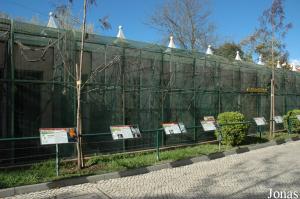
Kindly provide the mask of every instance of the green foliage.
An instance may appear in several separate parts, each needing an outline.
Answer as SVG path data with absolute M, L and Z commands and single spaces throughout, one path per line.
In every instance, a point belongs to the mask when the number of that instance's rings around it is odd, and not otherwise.
M 283 118 L 284 120 L 284 127 L 287 131 L 288 129 L 288 117 L 290 117 L 290 130 L 293 132 L 300 132 L 300 122 L 296 117 L 296 115 L 300 115 L 300 109 L 293 109 L 295 110 L 288 111 L 286 115 L 285 114 Z
M 4 170 L 0 171 L 0 189 L 2 188 L 11 187 L 29 184 L 32 184 L 46 181 L 56 176 L 55 171 L 55 161 L 53 161 L 49 160 L 44 162 L 35 164 L 29 168 L 25 169 L 13 170 Z
M 222 144 L 235 146 L 240 144 L 245 140 L 249 126 L 248 124 L 239 124 L 225 125 L 230 123 L 245 122 L 245 118 L 244 115 L 238 112 L 225 112 L 218 115 L 217 121 L 220 126 L 219 131 L 216 131 L 215 134 L 218 138 L 219 133 L 221 133 L 222 137 Z
M 235 60 L 236 52 L 239 51 L 241 57 L 244 57 L 244 53 L 239 45 L 238 45 L 234 43 L 224 43 L 224 44 L 215 49 L 214 50 L 214 54 L 224 57 L 231 61 L 233 61 Z
M 250 52 L 254 52 L 258 55 L 262 55 L 263 61 L 268 66 L 276 66 L 277 60 L 280 60 L 281 63 L 287 62 L 289 53 L 286 49 L 284 41 L 285 36 L 292 27 L 292 23 L 285 22 L 286 19 L 285 14 L 284 4 L 284 0 L 273 0 L 269 8 L 265 9 L 259 19 L 260 24 L 258 28 L 251 35 L 244 39 L 241 43 L 245 48 L 249 48 Z

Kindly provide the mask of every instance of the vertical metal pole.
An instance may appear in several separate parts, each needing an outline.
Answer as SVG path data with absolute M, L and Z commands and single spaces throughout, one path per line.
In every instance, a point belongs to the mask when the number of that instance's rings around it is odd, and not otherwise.
M 239 66 L 239 80 L 240 84 L 239 82 L 238 98 L 238 111 L 241 112 L 241 87 L 242 83 L 241 80 L 242 82 L 241 77 L 241 70 Z
M 158 162 L 160 159 L 159 143 L 159 130 L 157 130 L 156 133 L 156 158 Z
M 15 135 L 15 71 L 14 52 L 14 21 L 15 20 L 11 19 L 10 34 L 10 55 L 11 79 L 11 137 L 14 137 Z M 11 145 L 12 149 L 12 154 L 11 154 L 13 162 L 14 162 L 15 150 L 15 143 L 13 140 Z
M 194 58 L 193 61 L 193 104 L 194 108 L 193 112 L 194 120 L 194 133 L 193 131 L 194 135 L 193 134 L 194 138 L 194 142 L 196 142 L 197 137 L 196 132 L 196 126 L 195 128 L 196 124 L 196 87 L 195 82 L 196 74 L 195 76 L 196 64 L 196 58 Z
M 123 118 L 122 116 L 123 123 L 124 125 L 126 121 L 125 120 L 125 48 L 123 48 L 122 58 L 123 56 L 121 69 L 122 79 L 122 103 L 123 101 L 122 106 L 122 112 Z
M 122 119 L 124 121 L 122 121 L 124 125 L 126 124 L 125 113 L 125 48 L 123 48 L 122 57 L 121 73 L 122 75 L 122 116 L 123 114 Z M 123 152 L 127 151 L 126 150 L 126 141 L 124 138 L 122 141 L 123 148 Z
M 123 152 L 124 154 L 126 150 L 126 146 L 125 139 L 122 139 L 122 144 Z
M 260 140 L 262 137 L 262 133 L 261 126 L 258 126 L 258 128 L 260 135 Z
M 139 66 L 138 75 L 139 77 L 138 82 L 139 88 L 138 92 L 139 90 L 138 96 L 139 94 L 138 99 L 138 122 L 140 125 L 141 121 L 140 113 L 141 109 L 141 71 L 142 65 L 141 67 L 142 63 L 142 50 L 140 50 L 139 55 Z M 152 90 L 151 91 L 152 93 Z
M 287 117 L 287 123 L 288 127 L 287 131 L 288 129 L 288 134 L 291 134 L 291 125 L 290 116 Z
M 58 144 L 56 144 L 56 176 L 59 176 L 59 153 Z
M 164 53 L 162 50 L 161 55 L 162 55 L 161 60 L 161 64 L 162 62 L 161 67 L 162 65 L 161 70 L 161 89 L 160 87 L 161 95 L 161 122 L 164 122 L 164 84 L 163 86 L 164 82 L 164 75 L 163 73 L 164 69 L 163 71 L 164 67 Z M 164 137 L 162 134 L 162 145 L 166 144 L 164 142 Z
M 78 125 L 76 123 L 77 121 L 77 89 L 75 88 L 73 88 L 73 121 L 74 127 Z M 76 52 L 76 42 L 74 38 L 75 38 L 75 32 L 76 31 L 72 30 L 72 36 L 74 40 L 73 41 L 73 50 L 70 52 L 73 52 L 72 58 L 74 59 L 72 60 L 76 60 L 77 57 Z M 77 76 L 76 75 L 77 66 L 76 61 L 72 61 L 71 63 L 73 64 L 73 71 L 74 77 L 76 77 L 76 79 L 74 79 L 74 85 L 76 85 Z M 77 144 L 75 144 L 74 147 L 74 155 L 76 155 L 77 151 Z M 76 129 L 77 133 L 78 133 L 77 127 Z
M 14 56 L 14 21 L 15 20 L 11 19 L 10 40 L 10 53 L 11 71 L 11 136 L 14 137 L 14 130 L 15 124 L 14 126 L 15 116 L 15 97 L 14 93 L 15 89 L 15 73 Z
M 107 84 L 107 69 L 104 69 L 104 88 L 105 86 L 104 93 L 104 105 L 106 108 L 107 102 L 106 96 L 107 94 L 106 90 L 107 86 L 106 88 Z M 107 45 L 105 45 L 104 50 L 104 63 L 106 67 L 107 64 Z
M 221 68 L 220 67 L 220 62 L 217 68 L 217 62 L 215 62 L 215 67 L 217 76 L 217 80 L 218 94 L 218 114 L 221 113 L 222 109 L 221 111 L 221 87 L 220 83 L 221 84 L 220 80 L 220 76 L 221 72 L 220 73 Z
M 217 123 L 216 126 L 216 128 L 218 132 L 218 139 L 219 149 L 219 153 L 221 150 L 221 146 L 222 136 L 220 127 Z

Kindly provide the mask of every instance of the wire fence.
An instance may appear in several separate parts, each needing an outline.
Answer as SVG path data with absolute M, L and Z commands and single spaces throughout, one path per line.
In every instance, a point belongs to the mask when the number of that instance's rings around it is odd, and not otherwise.
M 107 37 L 86 33 L 83 60 L 82 82 L 84 86 L 82 90 L 82 123 L 84 138 L 83 146 L 86 154 L 97 153 L 111 153 L 124 150 L 148 149 L 154 146 L 156 134 L 144 131 L 142 139 L 113 142 L 109 133 L 110 125 L 131 124 L 138 124 L 141 129 L 159 129 L 162 122 L 179 121 L 190 127 L 200 126 L 200 118 L 211 115 L 216 117 L 219 113 L 227 111 L 238 111 L 244 114 L 248 121 L 257 116 L 262 116 L 269 120 L 270 100 L 270 87 L 271 71 L 269 67 L 240 61 L 232 62 L 222 57 L 178 49 L 170 49 L 159 45 Z M 17 164 L 25 159 L 35 161 L 51 157 L 55 151 L 54 147 L 40 146 L 38 128 L 65 127 L 74 127 L 76 123 L 76 90 L 75 73 L 76 65 L 79 61 L 80 33 L 72 30 L 54 29 L 0 18 L 0 139 L 12 138 L 18 140 L 10 141 L 1 141 L 0 159 L 5 159 L 0 165 Z M 300 107 L 300 77 L 299 73 L 281 69 L 275 71 L 275 115 L 284 115 L 288 111 Z M 214 139 L 212 134 L 202 132 L 201 128 L 196 128 L 179 138 L 161 135 L 162 145 L 168 145 L 204 141 Z M 60 151 L 67 156 L 73 156 L 76 150 L 73 145 L 60 146 Z M 253 125 L 248 132 L 256 133 L 256 129 Z M 9 154 L 6 149 L 11 149 Z
M 214 131 L 206 132 L 202 126 L 192 126 L 190 127 L 186 127 L 187 133 L 168 135 L 166 135 L 163 128 L 161 128 L 150 130 L 141 130 L 142 137 L 133 139 L 113 140 L 110 132 L 95 133 L 83 134 L 83 151 L 84 157 L 89 157 L 95 155 L 104 155 L 118 153 L 122 153 L 146 151 L 150 151 L 179 146 L 218 142 Z M 54 159 L 56 156 L 56 145 L 41 145 L 39 136 L 35 137 L 9 138 L 0 138 L 0 152 L 1 156 L 0 161 L 0 168 L 2 169 L 13 166 L 13 167 L 26 166 L 32 165 L 38 162 L 50 159 Z M 244 122 L 226 123 L 218 126 L 232 126 L 240 124 L 245 124 L 250 125 L 249 129 L 256 128 L 255 132 L 248 131 L 247 137 L 245 143 L 251 143 L 247 141 L 254 137 L 257 138 L 263 138 L 260 136 L 268 134 L 268 129 L 269 121 L 263 126 L 257 126 L 254 121 L 246 121 Z M 75 159 L 77 153 L 76 148 L 76 144 L 72 143 L 67 144 L 61 144 L 58 149 L 60 158 L 67 159 Z M 285 129 L 283 124 L 277 124 L 276 127 L 278 132 L 283 131 L 290 134 L 297 133 L 300 129 L 294 127 L 299 127 L 293 122 L 299 122 L 296 117 L 289 117 L 287 121 L 287 129 Z

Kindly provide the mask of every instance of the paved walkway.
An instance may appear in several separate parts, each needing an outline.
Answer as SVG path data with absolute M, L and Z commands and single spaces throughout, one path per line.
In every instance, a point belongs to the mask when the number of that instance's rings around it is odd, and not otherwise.
M 45 191 L 16 196 L 13 198 L 28 198 L 32 199 L 37 198 L 91 198 L 136 199 L 179 199 L 177 198 L 188 199 L 194 198 L 200 199 L 205 198 L 209 199 L 226 198 L 252 199 L 268 198 L 270 191 L 285 191 L 287 195 L 291 191 L 295 192 L 300 196 L 300 141 L 261 149 L 242 154 L 230 156 L 206 162 L 202 162 L 182 167 L 162 170 L 142 175 L 122 178 L 102 181 L 94 184 L 90 183 Z M 280 193 L 275 192 L 276 196 Z

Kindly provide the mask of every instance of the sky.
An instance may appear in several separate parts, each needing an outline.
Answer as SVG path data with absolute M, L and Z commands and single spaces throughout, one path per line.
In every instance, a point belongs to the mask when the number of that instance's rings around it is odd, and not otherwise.
M 118 30 L 118 26 L 122 25 L 125 36 L 129 39 L 139 41 L 155 43 L 161 43 L 163 37 L 161 33 L 147 25 L 147 21 L 156 8 L 164 2 L 163 0 L 97 0 L 97 5 L 89 8 L 87 20 L 94 23 L 96 32 L 103 35 L 116 36 Z M 258 19 L 262 12 L 271 5 L 272 0 L 210 0 L 210 6 L 212 13 L 210 19 L 217 27 L 217 33 L 221 41 L 231 41 L 238 42 L 253 32 L 258 25 Z M 46 23 L 48 20 L 48 13 L 53 10 L 55 4 L 59 4 L 63 0 L 0 0 L 0 11 L 8 14 L 13 17 L 21 17 L 29 19 L 33 16 L 37 16 Z M 293 26 L 288 33 L 285 39 L 287 49 L 290 54 L 290 61 L 299 62 L 296 64 L 300 65 L 300 0 L 286 0 L 284 4 L 286 15 L 286 22 L 292 22 Z M 105 16 L 109 16 L 109 21 L 112 27 L 112 30 L 102 30 L 98 24 L 97 20 Z M 82 14 L 82 0 L 74 0 L 73 11 L 74 15 L 80 17 Z

